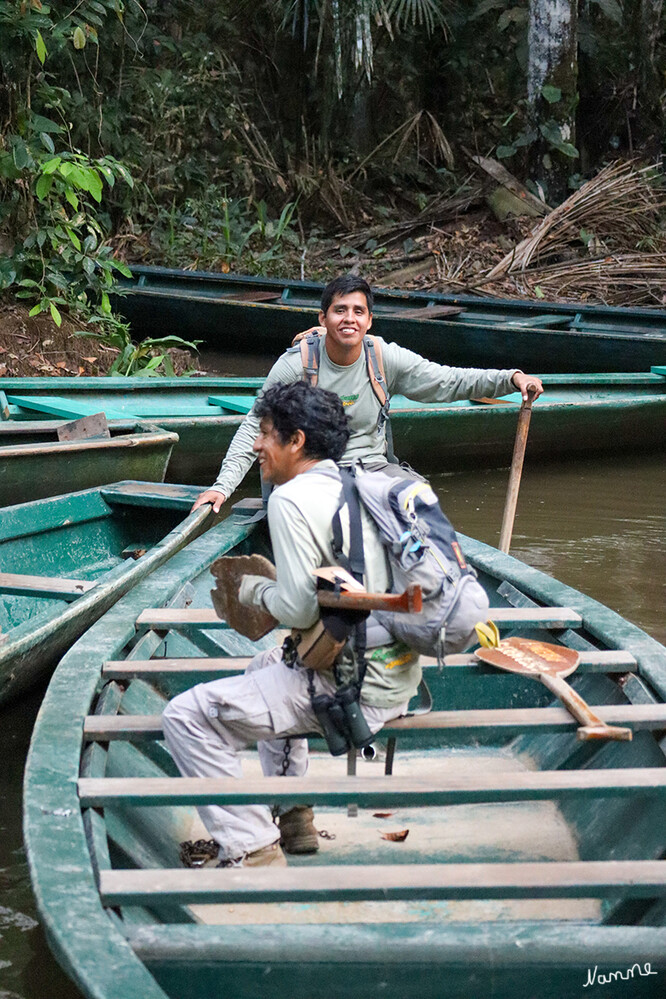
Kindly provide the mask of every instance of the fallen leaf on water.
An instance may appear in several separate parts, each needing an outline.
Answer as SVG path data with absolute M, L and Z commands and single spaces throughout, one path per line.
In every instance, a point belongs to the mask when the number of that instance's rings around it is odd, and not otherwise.
M 395 832 L 390 832 L 381 834 L 381 838 L 385 840 L 399 842 L 403 842 L 407 837 L 409 833 L 408 829 L 403 830 Z
M 391 812 L 375 812 L 377 813 L 373 813 L 373 817 L 378 818 L 384 819 L 390 817 L 394 814 Z

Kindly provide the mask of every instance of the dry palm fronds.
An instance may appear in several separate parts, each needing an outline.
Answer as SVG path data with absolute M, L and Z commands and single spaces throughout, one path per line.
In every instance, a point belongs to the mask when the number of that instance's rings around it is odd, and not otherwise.
M 528 284 L 533 288 L 537 285 L 546 298 L 581 299 L 591 298 L 615 305 L 666 305 L 666 253 L 642 253 L 606 256 L 600 259 L 563 263 L 540 269 L 529 276 Z
M 658 224 L 658 213 L 664 203 L 650 183 L 648 177 L 654 175 L 655 167 L 645 167 L 638 169 L 633 162 L 617 162 L 605 168 L 556 208 L 533 230 L 532 234 L 521 242 L 500 261 L 486 276 L 487 281 L 495 280 L 505 274 L 525 269 L 536 263 L 542 264 L 570 250 L 572 244 L 581 245 L 581 232 L 593 233 L 596 239 L 624 249 L 634 249 L 642 239 L 654 235 Z
M 379 143 L 350 174 L 347 179 L 350 183 L 358 174 L 362 174 L 365 168 L 391 140 L 396 140 L 397 148 L 391 161 L 396 165 L 408 146 L 412 143 L 417 161 L 433 162 L 442 161 L 451 169 L 454 163 L 452 149 L 442 129 L 430 112 L 421 110 L 409 118 Z

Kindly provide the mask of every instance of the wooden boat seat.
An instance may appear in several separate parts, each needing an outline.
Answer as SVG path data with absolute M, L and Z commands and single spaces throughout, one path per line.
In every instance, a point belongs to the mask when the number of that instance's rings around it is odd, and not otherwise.
M 350 799 L 366 808 L 441 806 L 481 803 L 496 803 L 567 798 L 589 799 L 600 796 L 631 797 L 636 795 L 663 798 L 666 793 L 666 766 L 610 769 L 519 771 L 416 777 L 382 776 L 349 780 L 346 776 L 324 780 L 307 777 L 291 777 L 287 780 L 265 777 L 248 780 L 181 777 L 115 778 L 81 777 L 78 781 L 79 800 L 82 808 L 225 805 L 278 804 L 290 806 L 298 804 L 315 804 L 319 806 L 346 807 Z
M 0 593 L 15 595 L 51 598 L 69 601 L 73 601 L 88 591 L 97 584 L 93 581 L 0 572 Z
M 232 395 L 222 396 L 212 395 L 207 398 L 208 405 L 220 408 L 245 415 L 250 412 L 254 403 L 254 397 L 249 398 L 242 396 L 236 396 Z
M 94 402 L 88 403 L 68 398 L 53 396 L 32 396 L 11 394 L 6 397 L 10 403 L 24 409 L 29 409 L 70 420 L 92 415 L 99 411 L 99 404 Z M 126 413 L 110 409 L 105 406 L 105 413 L 108 420 L 114 419 L 125 420 L 129 417 Z
M 624 896 L 642 898 L 666 895 L 666 860 L 626 860 L 622 861 L 567 861 L 545 862 L 343 865 L 320 865 L 310 868 L 245 868 L 201 871 L 180 869 L 101 870 L 99 876 L 101 901 L 104 906 L 149 906 L 155 903 L 239 903 L 246 902 L 387 901 L 417 899 L 559 898 Z
M 583 622 L 580 614 L 570 608 L 562 607 L 496 607 L 490 609 L 490 616 L 501 629 L 541 627 L 554 630 L 580 627 Z M 228 628 L 227 624 L 219 618 L 213 608 L 184 608 L 146 608 L 137 618 L 136 623 L 137 629 L 167 630 L 182 627 L 199 627 L 207 629 Z
M 136 678 L 150 679 L 162 676 L 185 679 L 192 678 L 192 683 L 207 679 L 217 679 L 244 671 L 252 659 L 248 657 L 167 658 L 144 660 L 126 660 L 108 661 L 103 665 L 102 676 L 107 680 L 130 680 Z M 583 652 L 576 673 L 627 673 L 636 672 L 637 664 L 633 655 L 624 651 L 596 650 Z M 445 656 L 442 669 L 453 673 L 461 671 L 505 677 L 510 674 L 499 672 L 476 658 L 472 652 Z M 424 664 L 424 671 L 441 668 L 434 662 Z
M 410 732 L 429 730 L 446 730 L 506 738 L 526 733 L 541 734 L 575 732 L 578 724 L 564 707 L 531 708 L 482 709 L 451 711 L 438 711 L 396 719 L 385 726 L 378 736 L 395 734 L 406 735 Z M 84 721 L 84 737 L 88 742 L 129 741 L 141 741 L 161 739 L 163 735 L 161 715 L 90 715 Z M 591 705 L 592 710 L 608 724 L 626 725 L 635 730 L 660 730 L 666 728 L 666 704 L 656 703 L 642 704 Z
M 442 305 L 430 305 L 392 311 L 379 310 L 382 317 L 397 319 L 407 319 L 428 320 L 456 316 L 466 311 L 462 306 Z

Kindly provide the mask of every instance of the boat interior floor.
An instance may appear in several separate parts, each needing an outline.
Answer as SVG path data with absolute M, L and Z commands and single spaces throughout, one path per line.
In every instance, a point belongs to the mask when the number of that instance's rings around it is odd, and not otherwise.
M 555 801 L 539 801 L 394 809 L 388 812 L 359 808 L 355 815 L 341 809 L 325 808 L 315 809 L 315 825 L 323 834 L 317 854 L 288 857 L 288 865 L 312 868 L 322 865 L 492 862 L 580 860 L 576 840 Z M 232 924 L 313 923 L 455 922 L 536 919 L 599 922 L 603 911 L 599 899 L 489 899 L 484 900 L 355 902 L 205 904 L 188 906 L 196 921 L 216 925 Z M 454 750 L 445 758 L 435 752 L 402 752 L 396 760 L 395 773 L 402 777 L 423 776 L 425 764 L 429 776 L 441 778 L 478 774 L 513 773 L 531 768 L 529 758 L 503 750 L 483 748 Z M 334 759 L 323 752 L 311 754 L 309 775 L 321 778 L 344 776 L 346 759 Z M 383 750 L 372 761 L 357 759 L 357 773 L 360 778 L 383 774 Z M 244 753 L 244 775 L 249 778 L 262 776 L 255 753 Z M 189 839 L 209 838 L 198 816 L 194 815 Z M 405 840 L 383 838 L 388 834 L 408 831 Z

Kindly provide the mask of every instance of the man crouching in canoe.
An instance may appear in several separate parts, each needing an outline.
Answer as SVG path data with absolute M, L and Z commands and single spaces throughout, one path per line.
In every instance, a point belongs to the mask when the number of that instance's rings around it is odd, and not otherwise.
M 349 274 L 335 279 L 324 288 L 319 316 L 320 327 L 281 356 L 268 374 L 263 389 L 304 379 L 310 383 L 334 392 L 342 399 L 349 422 L 350 436 L 341 459 L 343 466 L 360 461 L 367 470 L 380 469 L 399 476 L 401 469 L 393 454 L 388 418 L 390 395 L 399 394 L 422 403 L 446 403 L 474 398 L 494 398 L 519 390 L 525 400 L 530 387 L 538 398 L 544 389 L 540 380 L 519 370 L 465 368 L 440 365 L 396 344 L 368 334 L 372 326 L 373 293 L 364 278 Z M 198 497 L 192 509 L 210 502 L 216 514 L 248 472 L 255 457 L 253 444 L 260 427 L 256 404 L 240 425 L 230 445 L 215 483 Z
M 275 581 L 262 576 L 243 576 L 239 596 L 242 604 L 266 611 L 282 624 L 309 635 L 321 627 L 314 570 L 341 564 L 334 551 L 333 521 L 340 504 L 342 486 L 336 463 L 345 451 L 350 432 L 343 405 L 337 395 L 300 381 L 267 389 L 256 406 L 260 429 L 254 445 L 264 478 L 275 487 L 268 502 L 268 520 L 276 571 Z M 325 734 L 327 723 L 320 708 L 335 696 L 341 671 L 356 669 L 354 631 L 350 642 L 339 642 L 328 633 L 319 636 L 328 652 L 310 659 L 299 650 L 291 665 L 286 664 L 280 647 L 263 652 L 253 659 L 244 675 L 201 684 L 176 697 L 164 712 L 164 734 L 169 749 L 183 776 L 241 778 L 240 752 L 256 741 L 264 775 L 304 776 L 307 769 L 307 741 L 301 735 L 315 730 Z M 280 845 L 281 833 L 288 852 L 315 852 L 318 842 L 311 809 L 302 805 L 282 815 L 278 829 L 268 806 L 199 807 L 199 814 L 218 848 L 214 863 L 220 866 L 286 864 Z M 378 658 L 369 657 L 360 695 L 361 714 L 352 724 L 366 728 L 368 738 L 389 721 L 404 713 L 422 678 L 417 654 L 408 654 L 389 668 Z M 363 510 L 361 526 L 365 560 L 363 582 L 367 591 L 385 594 L 390 582 L 386 553 L 374 524 Z M 340 513 L 343 538 L 349 537 L 348 507 L 342 506 Z M 368 649 L 373 645 L 371 624 L 365 630 Z M 377 646 L 391 637 L 378 628 Z M 343 556 L 349 557 L 349 541 L 342 545 Z

